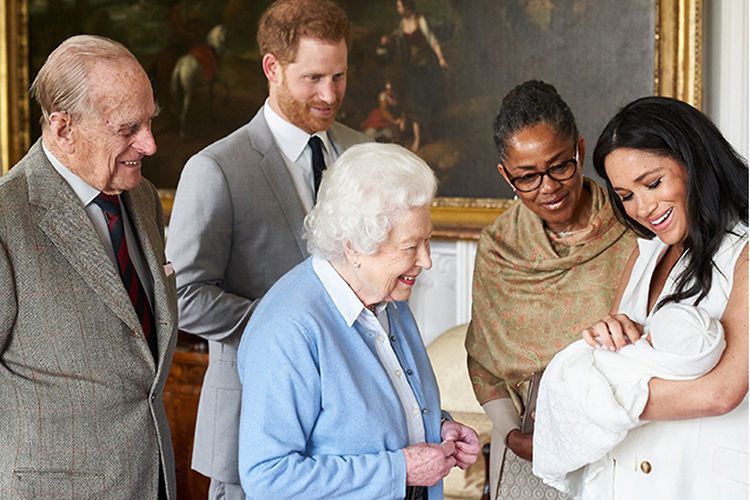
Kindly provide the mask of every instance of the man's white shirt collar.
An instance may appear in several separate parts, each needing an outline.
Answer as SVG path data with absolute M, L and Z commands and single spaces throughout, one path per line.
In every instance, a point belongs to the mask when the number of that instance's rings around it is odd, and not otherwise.
M 272 133 L 277 139 L 278 145 L 284 155 L 293 163 L 297 161 L 304 151 L 307 146 L 311 135 L 303 130 L 287 121 L 274 111 L 271 107 L 267 98 L 264 107 L 264 116 Z M 332 153 L 332 147 L 327 134 L 324 130 L 313 134 L 322 140 L 324 149 L 330 156 Z
M 52 165 L 55 170 L 59 173 L 70 186 L 81 201 L 84 207 L 87 206 L 99 195 L 100 191 L 94 188 L 87 183 L 59 161 L 46 147 L 42 140 L 42 148 L 45 155 Z

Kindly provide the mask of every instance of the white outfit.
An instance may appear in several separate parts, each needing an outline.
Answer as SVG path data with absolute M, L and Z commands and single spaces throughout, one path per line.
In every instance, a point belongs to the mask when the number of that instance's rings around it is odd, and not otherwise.
M 591 348 L 582 340 L 575 342 L 557 354 L 546 368 L 540 386 L 536 412 L 534 439 L 533 472 L 546 483 L 576 498 L 580 498 L 585 484 L 594 480 L 607 467 L 607 453 L 614 449 L 632 429 L 644 424 L 639 419 L 648 398 L 648 381 L 653 377 L 678 380 L 696 378 L 708 372 L 717 364 L 726 345 L 722 325 L 702 308 L 680 303 L 669 303 L 652 315 L 643 329 L 652 336 L 653 347 L 645 337 L 617 352 Z
M 646 500 L 653 499 L 665 500 L 748 499 L 748 404 L 746 396 L 738 407 L 725 415 L 685 420 L 651 422 L 629 432 L 626 437 L 607 457 L 605 470 L 584 487 L 582 499 Z M 724 239 L 713 260 L 715 264 L 710 292 L 699 304 L 713 318 L 722 318 L 732 289 L 735 264 L 748 241 L 748 227 L 740 222 Z M 668 247 L 659 240 L 638 240 L 640 254 L 635 264 L 620 304 L 619 312 L 625 314 L 638 323 L 647 324 L 651 318 L 647 310 L 649 288 L 654 269 Z M 681 259 L 673 268 L 657 301 L 673 292 L 676 278 L 684 268 L 685 262 Z M 689 297 L 684 303 L 693 303 Z

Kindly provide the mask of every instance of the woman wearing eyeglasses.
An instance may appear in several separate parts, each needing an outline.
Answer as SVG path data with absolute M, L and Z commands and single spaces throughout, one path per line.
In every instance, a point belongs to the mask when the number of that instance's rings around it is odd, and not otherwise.
M 593 181 L 582 176 L 586 142 L 579 135 L 572 112 L 553 86 L 539 81 L 528 81 L 514 88 L 504 99 L 494 124 L 494 137 L 500 160 L 498 169 L 503 179 L 511 185 L 519 201 L 482 231 L 474 274 L 472 318 L 467 334 L 468 365 L 476 397 L 494 424 L 490 465 L 492 498 L 534 498 L 544 489 L 546 498 L 565 498 L 542 484 L 531 473 L 532 433 L 521 433 L 521 422 L 531 377 L 542 371 L 557 352 L 579 337 L 580 331 L 609 311 L 622 272 L 635 243 L 634 235 L 617 221 L 606 191 Z

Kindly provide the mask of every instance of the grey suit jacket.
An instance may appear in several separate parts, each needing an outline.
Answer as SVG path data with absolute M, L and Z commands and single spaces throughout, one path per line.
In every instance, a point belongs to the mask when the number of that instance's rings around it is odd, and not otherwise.
M 162 396 L 176 340 L 176 292 L 174 279 L 164 275 L 163 217 L 156 190 L 146 181 L 122 196 L 153 280 L 154 312 L 159 356 L 155 364 L 136 314 L 119 275 L 76 194 L 48 162 L 38 141 L 18 164 L 0 180 L 0 499 L 152 499 L 157 497 L 160 464 L 165 472 L 168 498 L 175 499 L 175 477 L 173 451 Z
M 180 329 L 209 340 L 209 365 L 203 383 L 197 416 L 192 467 L 203 474 L 223 482 L 238 483 L 238 435 L 241 387 L 236 368 L 237 349 L 241 335 L 255 305 L 274 282 L 308 255 L 302 236 L 305 212 L 279 149 L 266 122 L 261 109 L 249 123 L 193 156 L 182 171 L 175 198 L 169 228 L 167 253 L 177 272 L 178 301 Z M 338 154 L 352 144 L 370 141 L 368 137 L 336 122 L 327 133 Z

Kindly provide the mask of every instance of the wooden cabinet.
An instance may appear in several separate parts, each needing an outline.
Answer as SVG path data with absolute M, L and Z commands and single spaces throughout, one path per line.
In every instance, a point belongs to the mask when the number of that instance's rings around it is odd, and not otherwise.
M 195 421 L 202 382 L 207 366 L 208 358 L 205 348 L 205 343 L 196 341 L 192 336 L 181 333 L 164 393 L 165 407 L 171 430 L 175 458 L 177 485 L 177 499 L 182 500 L 206 500 L 209 482 L 208 478 L 192 470 L 190 466 L 192 456 Z

